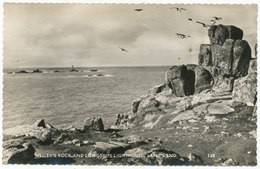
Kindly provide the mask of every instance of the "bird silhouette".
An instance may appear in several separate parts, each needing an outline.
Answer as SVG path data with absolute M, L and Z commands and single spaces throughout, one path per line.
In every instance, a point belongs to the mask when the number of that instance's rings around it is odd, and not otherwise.
M 216 20 L 220 20 L 224 18 L 221 17 L 212 17 Z
M 202 22 L 196 21 L 196 23 L 200 24 L 204 27 L 206 28 L 211 25 L 208 25 Z
M 190 38 L 191 36 L 179 33 L 176 33 L 177 36 L 182 39 L 186 38 Z
M 175 7 L 172 7 L 169 9 L 175 9 L 180 12 L 187 10 L 184 8 Z
M 122 50 L 120 51 L 127 52 L 129 51 L 123 48 L 120 47 L 118 48 Z
M 192 21 L 192 18 L 188 18 L 189 21 Z
M 216 24 L 216 21 L 215 20 L 211 20 L 211 26 Z
M 140 12 L 144 10 L 139 8 L 137 9 L 135 9 L 135 11 Z

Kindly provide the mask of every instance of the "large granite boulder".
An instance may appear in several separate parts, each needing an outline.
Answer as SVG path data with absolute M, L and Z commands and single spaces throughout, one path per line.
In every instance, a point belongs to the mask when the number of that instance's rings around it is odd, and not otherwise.
M 233 53 L 233 48 L 235 41 L 231 39 L 229 39 L 222 45 L 215 44 L 211 46 L 212 54 L 212 61 L 214 66 L 220 68 L 223 74 L 227 74 L 230 75 L 231 73 L 233 57 L 232 55 Z
M 190 71 L 195 73 L 194 92 L 195 90 L 194 94 L 202 92 L 203 90 L 210 89 L 212 88 L 213 82 L 214 81 L 212 76 L 210 72 L 202 67 L 203 66 L 193 65 L 187 65 L 187 69 Z M 194 81 L 191 79 L 190 78 L 189 83 L 191 83 Z
M 202 67 L 197 65 L 184 65 L 180 66 L 175 66 L 171 67 L 169 71 L 166 72 L 166 78 L 165 76 L 167 86 L 172 89 L 172 93 L 178 97 L 183 96 L 193 95 L 195 93 L 199 93 L 204 90 L 206 89 L 210 89 L 212 86 L 213 79 L 209 71 L 208 71 Z
M 88 130 L 103 131 L 104 131 L 104 125 L 102 120 L 101 117 L 89 117 L 91 118 L 86 118 L 84 121 L 84 125 L 82 131 L 85 132 Z
M 249 44 L 246 42 L 248 41 L 240 40 L 236 40 L 234 44 L 233 51 L 233 60 L 232 69 L 232 73 L 235 77 L 239 77 L 246 76 L 248 71 L 249 62 L 251 59 L 251 50 Z
M 249 73 L 247 76 L 239 78 L 240 79 L 235 80 L 234 85 L 234 87 L 232 95 L 232 99 L 235 101 L 245 103 L 249 106 L 254 106 L 257 100 L 257 78 L 257 59 L 252 59 L 250 62 L 248 73 Z
M 251 59 L 251 51 L 250 47 L 246 41 L 242 40 L 226 39 L 223 45 L 214 44 L 212 45 L 204 45 L 206 44 L 201 45 L 199 57 L 199 64 L 211 72 L 211 73 L 214 78 L 221 74 L 222 75 L 230 75 L 235 77 L 236 78 L 241 77 L 247 75 L 248 68 L 250 59 Z M 217 72 L 214 71 L 217 70 Z
M 194 90 L 194 81 L 192 84 L 188 83 L 189 79 L 194 79 L 194 72 L 192 75 L 192 72 L 188 71 L 187 67 L 184 65 L 180 65 L 182 66 L 172 66 L 169 71 L 166 72 L 166 83 L 168 86 L 168 87 L 172 89 L 172 93 L 177 96 L 181 96 L 190 95 L 194 93 L 195 92 L 191 90 Z
M 211 44 L 215 44 L 222 45 L 226 40 L 227 39 L 234 39 L 234 40 L 238 39 L 242 39 L 243 37 L 243 31 L 240 29 L 236 27 L 231 25 L 229 26 L 221 25 L 221 24 L 219 25 L 215 25 L 211 26 L 209 30 L 208 29 L 208 34 L 210 41 Z
M 34 152 L 35 154 L 35 149 L 32 145 L 35 138 L 31 137 L 21 136 L 15 136 L 5 135 L 4 139 L 3 140 L 3 156 L 2 160 L 3 164 L 27 164 L 31 162 L 35 157 Z

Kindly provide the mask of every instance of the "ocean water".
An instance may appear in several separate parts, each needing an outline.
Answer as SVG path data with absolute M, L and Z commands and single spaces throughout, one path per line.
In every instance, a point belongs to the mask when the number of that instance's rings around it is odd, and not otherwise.
M 105 128 L 113 125 L 118 113 L 124 113 L 130 111 L 131 105 L 134 100 L 142 95 L 146 94 L 152 86 L 163 83 L 165 70 L 169 69 L 169 65 L 164 67 L 117 67 L 97 68 L 99 72 L 91 72 L 89 68 L 79 68 L 80 72 L 67 72 L 71 68 L 51 68 L 41 69 L 45 73 L 21 74 L 7 74 L 7 72 L 18 70 L 4 70 L 3 85 L 3 129 L 9 129 L 18 125 L 23 125 L 32 124 L 37 120 L 43 118 L 47 122 L 59 128 L 67 127 L 81 122 L 88 117 L 102 117 Z M 55 70 L 59 70 L 59 73 L 53 73 Z M 101 74 L 105 76 L 95 76 Z

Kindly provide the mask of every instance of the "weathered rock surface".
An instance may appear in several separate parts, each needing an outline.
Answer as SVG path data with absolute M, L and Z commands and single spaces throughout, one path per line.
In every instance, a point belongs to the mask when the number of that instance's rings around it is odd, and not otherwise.
M 216 44 L 212 45 L 211 49 L 212 51 L 212 58 L 213 66 L 218 67 L 221 69 L 222 74 L 226 74 L 230 75 L 231 73 L 233 57 L 232 55 L 233 53 L 233 48 L 235 41 L 232 39 L 227 39 L 223 45 L 218 45 Z
M 102 119 L 99 117 L 93 117 L 89 118 L 86 118 L 84 121 L 84 125 L 82 131 L 84 132 L 88 130 L 103 131 L 104 131 L 104 125 Z
M 178 97 L 169 92 L 170 91 L 165 91 L 153 96 L 142 97 L 141 101 L 137 112 L 131 112 L 127 114 L 127 118 L 124 118 L 124 123 L 121 124 L 119 123 L 116 124 L 117 128 L 122 129 L 131 128 L 135 126 L 141 125 L 145 128 L 156 128 L 154 127 L 181 121 L 196 120 L 201 119 L 208 114 L 227 114 L 234 111 L 232 108 L 232 96 L 231 92 L 220 93 L 212 92 L 204 92 L 197 94 L 188 96 Z M 209 110 L 209 106 L 210 108 L 210 113 Z
M 99 153 L 103 152 L 101 153 L 114 154 L 121 154 L 125 152 L 126 150 L 130 148 L 130 145 L 126 143 L 115 141 L 111 141 L 107 142 L 97 142 L 93 145 L 96 151 L 100 152 Z
M 200 66 L 196 65 L 187 65 L 187 69 L 195 73 L 195 79 L 194 88 L 195 92 L 192 94 L 196 93 L 195 94 L 202 92 L 202 91 L 207 89 L 211 89 L 213 85 L 213 78 L 209 71 Z M 194 82 L 193 80 L 189 80 L 188 83 L 192 83 Z
M 234 83 L 234 87 L 232 95 L 233 100 L 239 102 L 245 103 L 250 106 L 254 106 L 256 101 L 257 87 L 257 72 L 253 72 L 255 73 L 251 73 L 244 77 L 237 79 Z
M 35 151 L 34 147 L 30 144 L 24 144 L 22 145 L 15 145 L 14 148 L 5 149 L 3 153 L 4 154 L 3 161 L 4 164 L 26 164 L 28 163 L 36 157 L 34 155 Z
M 240 79 L 235 80 L 234 85 L 233 93 L 232 94 L 232 98 L 233 100 L 238 102 L 245 103 L 250 106 L 254 106 L 257 100 L 257 63 L 257 59 L 252 59 L 250 62 L 248 71 L 248 75 L 244 77 L 238 78 Z
M 129 157 L 131 157 L 127 159 L 127 164 L 134 165 L 178 165 L 186 165 L 189 163 L 187 158 L 182 157 L 178 154 L 172 151 L 171 151 L 164 149 L 156 148 L 149 150 L 148 150 L 141 148 L 135 148 L 133 149 L 127 150 L 124 155 Z
M 213 91 L 218 92 L 232 92 L 233 88 L 234 81 L 234 77 L 230 76 L 229 77 L 225 75 L 219 75 L 216 79 L 215 83 L 213 87 Z
M 152 95 L 154 95 L 161 92 L 166 88 L 166 84 L 159 84 L 161 85 L 157 85 L 153 87 L 149 90 L 149 94 Z
M 182 65 L 183 66 L 172 66 L 169 71 L 166 72 L 166 82 L 168 86 L 168 87 L 172 89 L 172 93 L 176 95 L 177 96 L 181 96 L 190 95 L 194 93 L 194 81 L 193 83 L 189 83 L 191 79 L 195 81 L 195 74 L 188 70 L 186 66 Z
M 199 64 L 209 70 L 214 78 L 221 74 L 222 75 L 227 75 L 232 76 L 236 78 L 245 76 L 247 74 L 249 62 L 251 58 L 251 49 L 246 40 L 241 40 L 243 35 L 242 30 L 240 33 L 240 29 L 232 26 L 214 25 L 209 30 L 209 36 L 211 41 L 211 45 L 207 44 L 202 44 L 200 48 L 199 60 Z
M 212 115 L 221 114 L 227 114 L 235 111 L 234 110 L 234 109 L 229 106 L 229 105 L 224 102 L 223 103 L 221 102 L 219 103 L 211 103 L 207 108 L 209 114 L 214 114 Z
M 35 139 L 34 137 L 30 137 L 20 136 L 19 137 L 13 136 L 9 136 L 7 139 L 5 135 L 3 142 L 3 164 L 27 164 L 31 162 L 35 158 L 34 153 L 35 153 L 35 149 L 31 144 Z
M 201 44 L 200 48 L 199 59 L 198 57 L 199 63 L 199 65 L 206 66 L 213 66 L 212 63 L 212 58 L 211 45 L 207 44 Z
M 208 29 L 208 34 L 210 41 L 211 44 L 215 44 L 222 45 L 226 40 L 227 39 L 242 39 L 243 37 L 243 31 L 240 29 L 236 27 L 231 25 L 226 26 L 219 24 L 221 25 L 215 25 L 211 26 L 209 30 Z
M 165 76 L 165 80 L 168 86 L 168 87 L 172 89 L 172 93 L 178 97 L 183 96 L 193 95 L 195 93 L 199 93 L 206 89 L 211 89 L 213 84 L 213 79 L 209 71 L 208 71 L 202 67 L 197 65 L 184 65 L 180 66 L 175 66 L 171 67 L 169 71 L 166 72 Z
M 232 71 L 232 75 L 234 75 L 236 77 L 241 77 L 246 76 L 248 71 L 249 63 L 251 59 L 251 50 L 249 44 L 244 40 L 236 40 L 234 45 L 233 48 L 233 58 Z

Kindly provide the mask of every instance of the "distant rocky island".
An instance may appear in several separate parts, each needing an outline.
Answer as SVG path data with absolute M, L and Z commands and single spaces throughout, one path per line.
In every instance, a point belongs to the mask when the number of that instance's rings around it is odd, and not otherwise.
M 6 74 L 21 74 L 36 73 L 43 73 L 43 71 L 39 69 L 35 69 L 31 71 L 23 70 L 18 71 L 14 72 L 9 72 Z M 72 65 L 71 69 L 66 71 L 62 70 L 64 71 L 56 70 L 52 71 L 55 73 L 66 72 L 84 72 L 81 70 L 75 69 L 73 65 Z M 104 75 L 100 73 L 98 74 L 92 74 L 88 75 L 91 77 L 92 76 L 104 76 Z M 99 70 L 97 69 L 90 69 L 89 72 L 99 72 Z
M 9 131 L 4 131 L 3 144 L 3 163 L 8 164 L 68 164 L 145 165 L 212 165 L 253 166 L 257 165 L 256 156 L 256 134 L 257 100 L 256 96 L 257 90 L 257 59 L 252 57 L 251 50 L 246 40 L 243 40 L 243 31 L 235 26 L 223 25 L 212 25 L 208 31 L 210 44 L 201 44 L 198 59 L 198 65 L 189 65 L 172 66 L 165 74 L 165 82 L 151 88 L 147 95 L 141 96 L 132 103 L 130 112 L 123 112 L 115 118 L 115 125 L 105 129 L 102 119 L 98 117 L 86 118 L 80 126 L 71 126 L 65 129 L 59 129 L 47 123 L 42 119 L 23 129 Z

